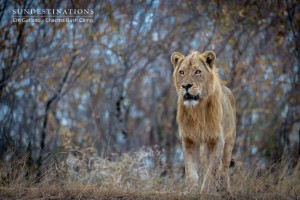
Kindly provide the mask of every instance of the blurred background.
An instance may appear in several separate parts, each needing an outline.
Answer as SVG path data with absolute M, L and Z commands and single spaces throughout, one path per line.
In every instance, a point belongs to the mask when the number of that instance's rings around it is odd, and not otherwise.
M 283 1 L 194 1 L 148 0 L 126 1 L 109 0 L 101 1 L 14 1 L 2 0 L 0 5 L 0 159 L 9 160 L 24 153 L 28 156 L 28 165 L 40 165 L 43 160 L 61 152 L 86 150 L 107 158 L 144 147 L 150 147 L 160 152 L 163 162 L 168 165 L 179 163 L 183 166 L 183 159 L 176 121 L 177 96 L 173 84 L 170 57 L 175 50 L 187 56 L 193 49 L 200 52 L 211 50 L 216 53 L 220 76 L 235 95 L 237 105 L 237 135 L 234 156 L 250 163 L 258 161 L 263 169 L 284 156 L 290 160 L 299 160 L 300 152 L 300 34 L 300 1 L 289 0 Z M 94 9 L 93 23 L 18 23 L 12 21 L 12 9 L 41 8 L 61 8 Z

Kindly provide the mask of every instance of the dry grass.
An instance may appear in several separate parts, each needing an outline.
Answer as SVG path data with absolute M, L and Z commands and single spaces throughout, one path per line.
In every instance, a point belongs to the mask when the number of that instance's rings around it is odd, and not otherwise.
M 236 165 L 231 176 L 232 187 L 230 194 L 214 193 L 204 195 L 200 195 L 198 187 L 191 190 L 185 187 L 182 167 L 174 166 L 170 169 L 160 164 L 161 154 L 149 149 L 142 149 L 137 152 L 120 156 L 110 156 L 110 158 L 102 158 L 95 155 L 90 150 L 84 151 L 77 151 L 76 156 L 73 154 L 67 154 L 62 160 L 55 156 L 45 160 L 43 181 L 36 184 L 36 174 L 34 169 L 27 171 L 26 164 L 27 157 L 25 156 L 10 162 L 4 161 L 1 164 L 0 185 L 0 199 L 202 199 L 299 199 L 300 197 L 300 175 L 299 164 L 292 169 L 283 164 L 276 164 L 265 170 L 261 170 L 254 164 L 251 166 L 247 166 L 241 161 L 237 160 Z

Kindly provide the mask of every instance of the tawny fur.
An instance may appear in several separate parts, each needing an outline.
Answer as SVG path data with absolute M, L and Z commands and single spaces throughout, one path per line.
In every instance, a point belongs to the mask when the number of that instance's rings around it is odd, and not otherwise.
M 171 60 L 174 66 L 174 70 L 173 77 L 175 86 L 178 93 L 178 105 L 177 120 L 179 127 L 179 132 L 182 139 L 184 155 L 185 155 L 185 164 L 187 180 L 196 184 L 198 180 L 198 165 L 200 153 L 199 151 L 200 145 L 205 145 L 207 150 L 207 157 L 208 163 L 201 190 L 203 192 L 207 192 L 211 182 L 216 183 L 219 174 L 226 179 L 226 184 L 225 188 L 229 190 L 229 177 L 228 170 L 229 166 L 236 133 L 235 117 L 235 102 L 234 97 L 230 90 L 223 84 L 219 77 L 218 72 L 215 66 L 215 54 L 212 52 L 204 52 L 202 55 L 195 51 L 186 57 L 176 52 L 171 55 Z M 193 95 L 200 94 L 200 101 L 194 106 L 184 106 L 183 99 L 184 90 L 181 86 L 187 84 L 193 84 L 189 91 Z M 202 75 L 195 75 L 195 70 L 200 70 Z M 216 179 L 211 181 L 211 179 Z

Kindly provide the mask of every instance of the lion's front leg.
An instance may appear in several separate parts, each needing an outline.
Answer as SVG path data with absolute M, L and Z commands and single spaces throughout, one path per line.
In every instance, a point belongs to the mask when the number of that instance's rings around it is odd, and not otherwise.
M 201 193 L 207 193 L 212 182 L 214 186 L 218 188 L 219 187 L 218 178 L 219 180 L 221 166 L 223 153 L 224 147 L 224 138 L 222 137 L 223 138 L 219 138 L 215 141 L 210 142 L 207 144 L 208 162 L 206 173 L 205 173 L 201 189 Z
M 198 185 L 198 178 L 199 158 L 199 145 L 194 142 L 190 139 L 186 138 L 183 138 L 182 142 L 183 144 L 183 148 L 185 163 L 185 168 L 186 180 L 189 185 L 196 186 Z

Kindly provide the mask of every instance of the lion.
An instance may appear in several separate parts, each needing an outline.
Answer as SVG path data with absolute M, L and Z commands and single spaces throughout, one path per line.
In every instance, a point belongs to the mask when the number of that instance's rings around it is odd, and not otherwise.
M 225 86 L 219 77 L 217 69 L 215 66 L 216 57 L 215 53 L 211 51 L 207 51 L 201 54 L 197 50 L 186 57 L 175 51 L 171 56 L 171 61 L 174 67 L 173 77 L 178 97 L 177 122 L 179 126 L 179 134 L 182 140 L 182 144 L 184 155 L 186 181 L 194 186 L 198 184 L 198 172 L 200 161 L 200 146 L 204 146 L 206 150 L 206 158 L 207 162 L 201 188 L 202 193 L 208 192 L 211 185 L 215 186 L 215 189 L 220 190 L 220 178 L 224 179 L 225 184 L 222 188 L 229 192 L 230 186 L 229 167 L 236 135 L 236 118 L 235 99 L 230 89 Z

